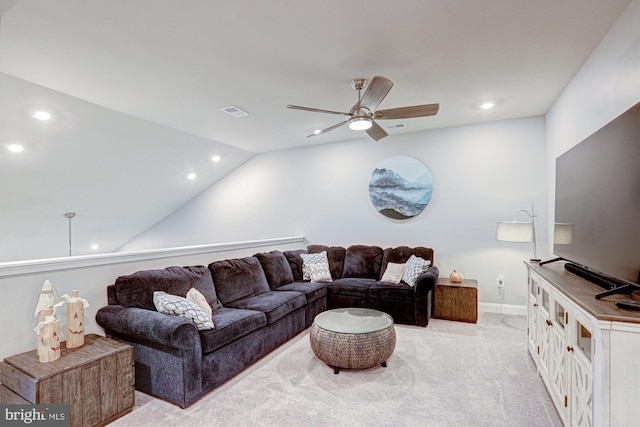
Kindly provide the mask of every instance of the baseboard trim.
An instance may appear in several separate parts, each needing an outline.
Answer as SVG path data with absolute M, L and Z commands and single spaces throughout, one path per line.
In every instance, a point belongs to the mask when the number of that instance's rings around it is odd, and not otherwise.
M 515 315 L 526 316 L 527 312 L 526 306 L 524 305 L 503 304 L 493 303 L 479 302 L 478 307 L 480 312 L 497 313 Z

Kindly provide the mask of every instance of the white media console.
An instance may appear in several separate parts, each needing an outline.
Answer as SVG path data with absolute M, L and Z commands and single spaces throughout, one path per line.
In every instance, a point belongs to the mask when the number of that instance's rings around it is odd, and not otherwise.
M 599 300 L 594 299 L 603 289 L 565 270 L 562 262 L 540 266 L 533 262 L 526 262 L 528 273 L 528 299 L 527 320 L 528 350 L 547 389 L 563 421 L 566 426 L 625 426 L 638 425 L 640 418 L 640 312 L 618 308 L 612 301 L 630 298 L 623 295 L 612 295 Z

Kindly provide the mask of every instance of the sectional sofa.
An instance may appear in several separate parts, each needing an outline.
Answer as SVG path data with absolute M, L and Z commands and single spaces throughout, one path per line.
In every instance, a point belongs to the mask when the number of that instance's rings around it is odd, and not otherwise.
M 107 286 L 108 305 L 97 311 L 96 320 L 105 330 L 107 336 L 135 346 L 136 389 L 185 408 L 309 326 L 317 314 L 327 309 L 350 306 L 375 308 L 390 314 L 397 323 L 427 326 L 431 314 L 433 294 L 439 271 L 433 264 L 433 249 L 421 247 L 410 248 L 405 246 L 385 249 L 375 246 L 355 245 L 347 248 L 310 245 L 307 250 L 262 252 L 250 257 L 214 261 L 207 266 L 170 267 L 159 270 L 146 270 L 117 278 L 114 284 Z M 191 293 L 196 289 L 211 310 L 212 328 L 180 315 L 168 315 L 158 311 L 154 298 L 163 292 L 169 295 L 184 297 Z M 419 268 L 409 280 L 415 283 L 397 282 L 399 276 L 389 280 L 391 270 L 404 269 L 403 263 Z

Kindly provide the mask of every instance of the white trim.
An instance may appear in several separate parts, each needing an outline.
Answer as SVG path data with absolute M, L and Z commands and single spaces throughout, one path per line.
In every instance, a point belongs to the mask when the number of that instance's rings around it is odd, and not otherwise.
M 113 264 L 132 262 L 144 260 L 158 259 L 228 251 L 241 249 L 300 243 L 305 241 L 304 235 L 291 237 L 237 242 L 180 247 L 159 249 L 131 252 L 124 252 L 78 256 L 20 261 L 0 263 L 0 277 L 16 276 L 47 271 L 54 271 Z
M 527 308 L 526 305 L 500 304 L 496 303 L 479 302 L 479 312 L 497 313 L 515 315 L 526 316 L 527 312 Z

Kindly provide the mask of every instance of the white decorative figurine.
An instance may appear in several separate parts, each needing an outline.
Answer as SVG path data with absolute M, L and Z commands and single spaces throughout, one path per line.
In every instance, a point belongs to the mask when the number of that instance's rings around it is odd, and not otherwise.
M 56 360 L 60 357 L 60 321 L 56 318 L 55 309 L 64 303 L 55 304 L 54 288 L 50 281 L 46 280 L 43 285 L 36 309 L 35 314 L 38 318 L 39 323 L 34 329 L 38 337 L 37 354 L 40 362 L 46 363 Z

